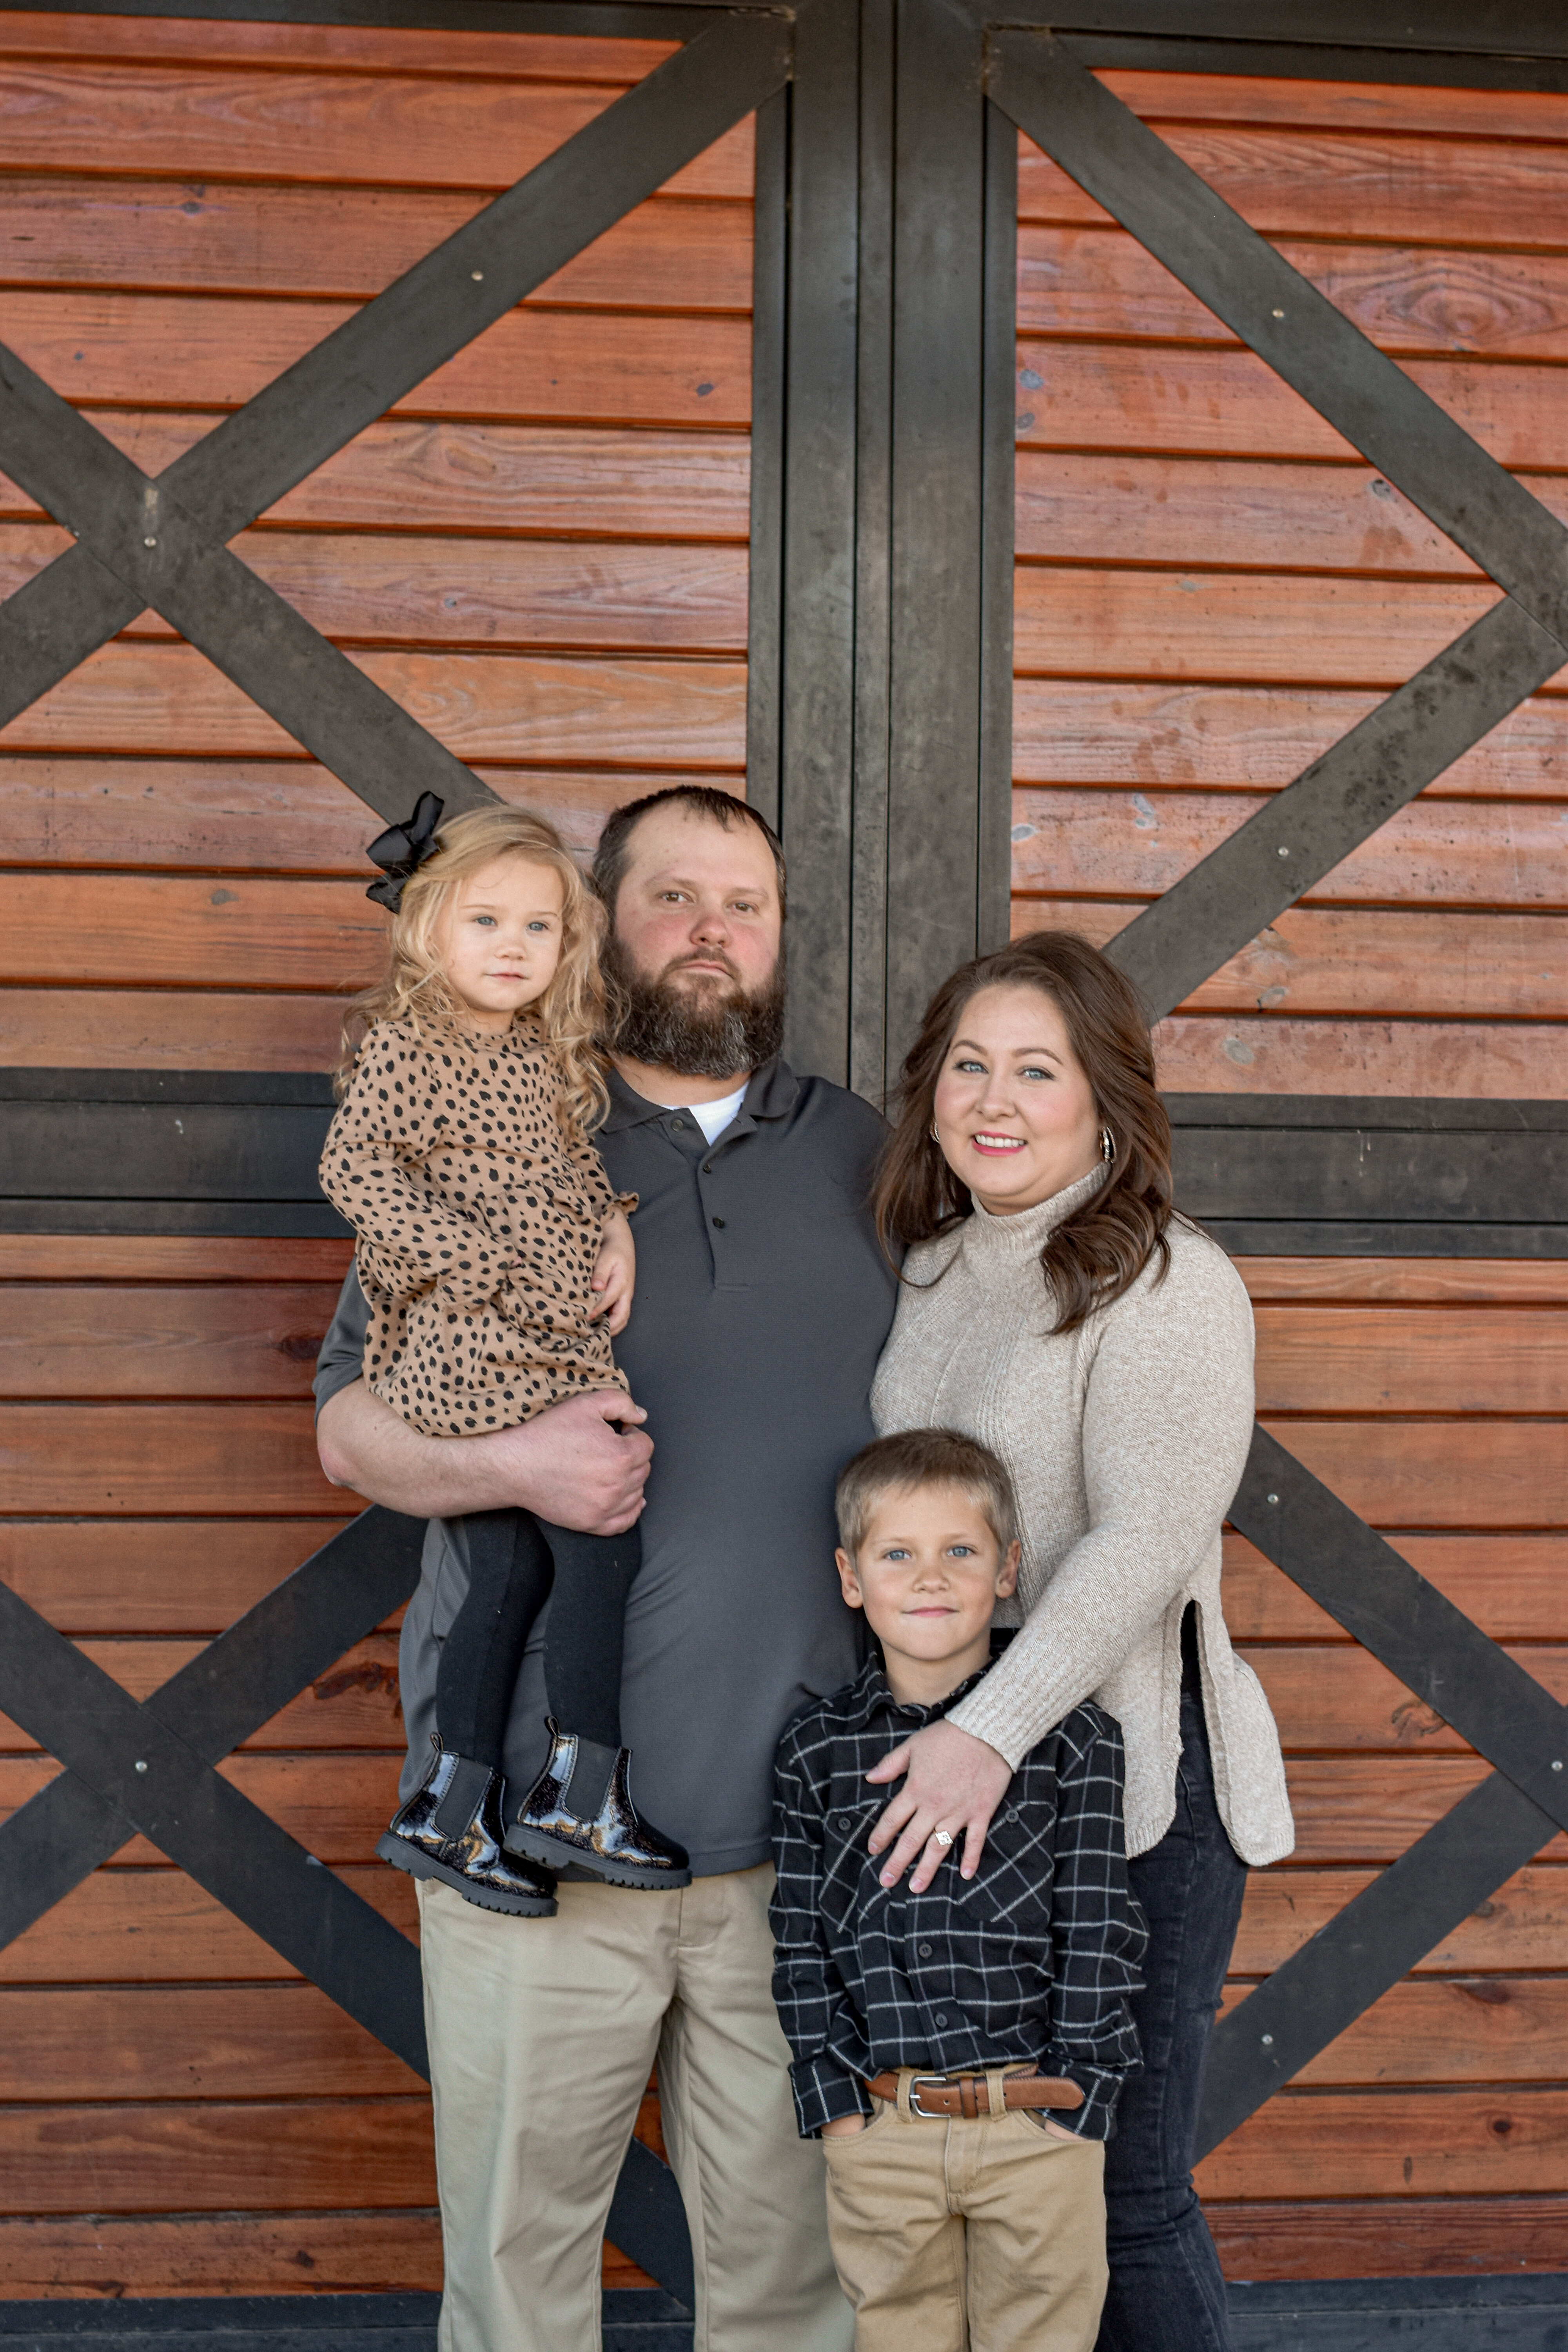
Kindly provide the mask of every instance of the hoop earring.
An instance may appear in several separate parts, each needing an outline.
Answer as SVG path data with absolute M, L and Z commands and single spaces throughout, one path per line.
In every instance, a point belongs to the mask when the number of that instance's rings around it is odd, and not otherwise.
M 933 1118 L 930 1130 L 930 1137 L 932 1141 L 940 1143 L 940 1137 L 937 1126 Z
M 1102 1162 L 1109 1164 L 1113 1161 L 1116 1154 L 1115 1140 L 1109 1129 L 1103 1126 L 1100 1130 L 1100 1155 Z

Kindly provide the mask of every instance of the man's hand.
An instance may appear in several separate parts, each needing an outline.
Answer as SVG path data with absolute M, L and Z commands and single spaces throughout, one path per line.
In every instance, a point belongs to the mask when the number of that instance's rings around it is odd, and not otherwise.
M 867 2129 L 868 2119 L 858 2114 L 836 2118 L 825 2124 L 821 2128 L 820 2137 L 824 2138 L 836 2138 L 854 2136 Z
M 386 1507 L 416 1517 L 446 1517 L 504 1507 L 525 1507 L 546 1520 L 584 1532 L 604 1535 L 621 1533 L 640 1517 L 653 1446 L 637 1425 L 647 1415 L 619 1391 L 600 1391 L 572 1398 L 520 1426 L 469 1439 L 431 1438 L 416 1430 L 368 1390 L 363 1380 L 341 1391 L 324 1405 L 318 1423 L 318 1449 L 327 1478 Z
M 892 1886 L 919 1857 L 909 1883 L 911 1894 L 926 1890 L 948 1849 L 936 1843 L 935 1832 L 946 1831 L 955 1849 L 962 1837 L 961 1875 L 971 1879 L 978 1867 L 990 1822 L 1014 1775 L 1006 1760 L 985 1742 L 942 1719 L 916 1733 L 866 1774 L 868 1781 L 885 1784 L 904 1776 L 904 1787 L 881 1812 L 868 1843 L 873 1856 L 893 1846 L 879 1874 L 881 1885 Z

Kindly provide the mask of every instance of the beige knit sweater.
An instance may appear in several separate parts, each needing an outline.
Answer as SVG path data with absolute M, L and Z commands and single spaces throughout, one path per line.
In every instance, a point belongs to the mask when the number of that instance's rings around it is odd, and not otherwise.
M 1127 1754 L 1126 1832 L 1130 1856 L 1150 1849 L 1172 1823 L 1180 1740 L 1181 1620 L 1187 1601 L 1197 1602 L 1204 1696 L 1220 1814 L 1238 1854 L 1258 1865 L 1289 1854 L 1295 1839 L 1276 1727 L 1258 1678 L 1233 1652 L 1220 1606 L 1221 1524 L 1246 1463 L 1253 1420 L 1253 1321 L 1245 1286 L 1219 1247 L 1186 1227 L 1170 1227 L 1171 1267 L 1161 1282 L 1152 1265 L 1120 1300 L 1058 1337 L 1037 1257 L 1048 1233 L 1103 1181 L 1099 1170 L 1051 1200 L 1008 1217 L 975 1211 L 955 1233 L 913 1249 L 872 1394 L 875 1423 L 881 1433 L 932 1424 L 955 1428 L 985 1443 L 1006 1463 L 1017 1488 L 1024 1553 L 1017 1598 L 997 1612 L 1024 1629 L 952 1720 L 994 1747 L 1013 1765 L 1076 1706 L 1091 1696 L 1121 1722 Z

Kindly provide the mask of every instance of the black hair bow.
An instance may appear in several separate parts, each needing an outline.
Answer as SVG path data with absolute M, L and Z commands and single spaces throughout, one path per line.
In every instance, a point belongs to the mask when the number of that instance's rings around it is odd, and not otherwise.
M 406 882 L 437 848 L 436 831 L 445 805 L 443 800 L 429 791 L 420 794 L 412 816 L 405 824 L 392 826 L 377 836 L 367 847 L 369 860 L 384 870 L 384 877 L 368 887 L 365 896 L 396 914 Z

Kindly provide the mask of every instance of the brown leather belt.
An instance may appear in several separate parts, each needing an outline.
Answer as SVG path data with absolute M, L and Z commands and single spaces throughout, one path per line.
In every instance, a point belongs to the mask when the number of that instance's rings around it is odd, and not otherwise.
M 990 2113 L 989 2085 L 985 2074 L 918 2074 L 910 2083 L 910 2105 L 912 2114 L 930 2119 L 962 2117 L 969 2120 Z M 1076 2109 L 1083 2104 L 1084 2095 L 1079 2085 L 1068 2079 L 1046 2077 L 1034 2072 L 1007 2074 L 1004 2085 L 1005 2109 Z M 900 2091 L 900 2074 L 891 2071 L 868 2080 L 867 2088 L 875 2098 L 895 2104 Z

